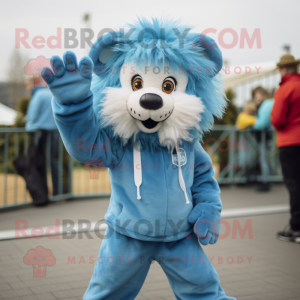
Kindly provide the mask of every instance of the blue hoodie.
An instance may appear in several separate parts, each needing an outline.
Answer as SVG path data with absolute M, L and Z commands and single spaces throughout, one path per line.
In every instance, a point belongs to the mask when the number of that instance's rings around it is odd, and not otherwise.
M 32 92 L 32 97 L 29 103 L 27 113 L 26 130 L 30 131 L 33 130 L 53 130 L 57 129 L 54 119 L 51 104 L 52 95 L 50 91 L 46 88 L 41 86 L 37 86 Z
M 60 131 L 64 143 L 70 155 L 80 162 L 99 165 L 103 164 L 109 168 L 112 190 L 110 204 L 105 219 L 109 226 L 118 232 L 125 235 L 142 240 L 155 241 L 171 241 L 181 239 L 193 231 L 194 222 L 190 223 L 188 218 L 193 208 L 199 203 L 210 203 L 219 213 L 223 207 L 220 198 L 220 190 L 217 182 L 213 177 L 214 172 L 210 157 L 203 149 L 198 140 L 193 143 L 184 141 L 180 146 L 181 168 L 188 198 L 190 203 L 186 203 L 185 195 L 179 183 L 178 162 L 177 154 L 169 152 L 166 147 L 162 147 L 157 151 L 152 152 L 147 149 L 141 150 L 141 165 L 134 172 L 134 151 L 132 142 L 126 146 L 116 145 L 111 141 L 104 130 L 99 127 L 99 122 L 93 108 L 93 95 L 79 104 L 64 105 L 53 99 L 52 104 L 57 125 Z M 142 182 L 140 189 L 141 200 L 137 200 L 137 188 L 135 182 L 135 172 L 141 170 Z
M 258 114 L 257 117 L 256 122 L 253 126 L 253 129 L 257 130 L 261 130 L 270 129 L 272 125 L 271 124 L 271 113 L 274 101 L 273 99 L 268 99 L 264 101 L 263 101 L 258 110 Z

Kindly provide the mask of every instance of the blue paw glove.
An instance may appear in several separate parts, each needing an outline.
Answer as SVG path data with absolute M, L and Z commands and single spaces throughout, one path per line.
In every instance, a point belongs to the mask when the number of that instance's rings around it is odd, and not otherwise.
M 193 209 L 189 216 L 188 221 L 192 224 L 194 224 L 194 232 L 198 237 L 199 241 L 202 245 L 215 244 L 217 241 L 219 236 L 221 217 L 221 215 L 215 205 L 208 203 L 198 203 Z
M 52 71 L 50 68 L 43 68 L 41 72 L 41 76 L 47 84 L 52 93 L 54 97 L 59 103 L 67 105 L 80 103 L 92 95 L 92 92 L 90 91 L 93 67 L 93 61 L 88 57 L 84 57 L 80 60 L 79 67 L 77 64 L 77 60 L 75 55 L 72 51 L 67 51 L 63 56 L 63 60 L 57 56 L 53 56 L 50 61 L 52 67 Z

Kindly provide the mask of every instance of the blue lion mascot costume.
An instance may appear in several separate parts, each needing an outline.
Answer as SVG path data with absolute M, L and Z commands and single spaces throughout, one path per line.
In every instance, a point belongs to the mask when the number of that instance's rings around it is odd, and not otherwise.
M 89 52 L 89 57 L 83 57 L 78 64 L 75 54 L 69 51 L 64 54 L 63 60 L 56 56 L 51 58 L 52 69 L 44 68 L 41 73 L 53 95 L 52 103 L 55 119 L 65 146 L 70 155 L 80 162 L 108 167 L 112 188 L 110 204 L 104 220 L 108 224 L 91 280 L 84 296 L 85 300 L 112 299 L 134 299 L 140 291 L 153 260 L 158 262 L 166 274 L 176 299 L 228 300 L 234 298 L 226 296 L 220 284 L 219 277 L 200 245 L 216 244 L 218 237 L 222 206 L 219 186 L 213 177 L 214 173 L 209 155 L 204 151 L 199 142 L 203 133 L 212 127 L 215 116 L 221 118 L 226 102 L 221 86 L 220 70 L 223 64 L 221 52 L 215 42 L 210 37 L 195 33 L 176 20 L 154 19 L 139 19 L 124 30 L 109 32 L 98 39 Z

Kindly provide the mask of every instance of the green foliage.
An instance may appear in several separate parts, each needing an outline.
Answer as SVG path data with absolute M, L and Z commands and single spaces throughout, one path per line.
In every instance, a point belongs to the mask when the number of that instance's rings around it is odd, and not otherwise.
M 228 88 L 225 92 L 227 100 L 227 106 L 224 114 L 222 119 L 215 118 L 215 125 L 235 125 L 236 120 L 238 115 L 238 107 L 234 104 L 235 94 L 234 89 Z M 223 133 L 219 131 L 211 131 L 204 135 L 202 143 L 205 149 L 211 157 L 214 163 L 219 162 L 220 166 L 225 165 L 227 166 L 228 162 L 228 151 L 221 151 L 217 150 L 213 152 L 208 151 L 209 147 L 213 144 L 213 142 L 207 143 L 208 139 L 212 138 L 218 141 L 220 136 Z M 222 149 L 226 149 L 228 145 L 226 141 L 221 141 L 219 148 Z
M 17 107 L 17 110 L 24 115 L 28 114 L 27 113 L 28 106 L 30 101 L 30 98 L 28 97 L 23 97 L 19 99 Z
M 218 125 L 234 125 L 236 121 L 236 119 L 238 115 L 238 110 L 237 106 L 233 103 L 235 96 L 236 96 L 234 91 L 232 88 L 228 88 L 225 92 L 227 99 L 227 105 L 226 110 L 224 114 L 222 119 L 215 119 L 215 124 Z
M 14 124 L 13 127 L 25 127 L 26 121 L 25 122 L 25 117 L 27 113 L 28 106 L 30 101 L 30 98 L 28 97 L 23 97 L 19 99 L 17 106 L 18 115 L 17 116 Z

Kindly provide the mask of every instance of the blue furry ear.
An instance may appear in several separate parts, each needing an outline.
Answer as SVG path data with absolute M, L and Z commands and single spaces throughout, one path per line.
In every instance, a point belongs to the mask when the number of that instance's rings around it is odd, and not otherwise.
M 112 32 L 98 38 L 96 42 L 95 42 L 90 50 L 88 55 L 92 60 L 94 64 L 94 70 L 93 70 L 96 75 L 100 76 L 100 74 L 103 74 L 103 68 L 105 67 L 105 63 L 117 52 L 112 51 L 113 46 L 117 43 L 117 36 L 116 38 L 117 33 L 113 32 Z
M 191 39 L 195 46 L 196 50 L 199 46 L 203 50 L 209 60 L 210 60 L 214 63 L 215 67 L 215 69 L 211 71 L 213 72 L 207 74 L 211 77 L 213 77 L 219 73 L 223 66 L 223 59 L 221 51 L 215 41 L 210 37 L 201 33 L 197 33 L 195 34 L 191 34 Z

